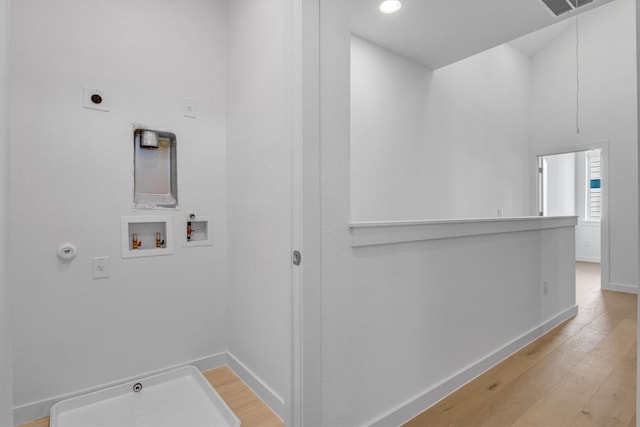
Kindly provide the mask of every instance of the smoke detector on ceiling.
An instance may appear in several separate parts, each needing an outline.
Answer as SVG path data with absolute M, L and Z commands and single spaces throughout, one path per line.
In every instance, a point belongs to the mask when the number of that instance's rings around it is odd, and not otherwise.
M 578 8 L 594 2 L 595 0 L 539 0 L 552 15 L 556 17 L 572 11 Z

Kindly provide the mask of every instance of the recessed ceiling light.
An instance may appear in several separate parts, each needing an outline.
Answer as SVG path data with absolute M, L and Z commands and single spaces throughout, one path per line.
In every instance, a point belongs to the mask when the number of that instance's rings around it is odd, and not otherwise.
M 379 4 L 379 9 L 382 13 L 389 14 L 399 11 L 402 6 L 401 2 L 398 0 L 386 0 Z

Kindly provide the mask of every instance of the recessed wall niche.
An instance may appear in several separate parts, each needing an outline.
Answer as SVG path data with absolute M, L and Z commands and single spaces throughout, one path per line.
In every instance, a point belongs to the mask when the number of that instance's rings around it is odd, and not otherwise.
M 172 216 L 164 216 L 155 215 L 151 216 L 125 216 L 121 217 L 121 242 L 122 258 L 130 258 L 163 255 L 168 255 L 173 253 L 173 220 Z
M 134 202 L 136 207 L 149 209 L 158 208 L 174 208 L 178 205 L 177 182 L 176 135 L 170 132 L 148 129 L 138 127 L 134 129 Z
M 183 247 L 202 246 L 210 246 L 213 244 L 209 229 L 210 217 L 206 216 L 200 216 L 189 217 L 185 220 L 184 229 L 184 239 Z

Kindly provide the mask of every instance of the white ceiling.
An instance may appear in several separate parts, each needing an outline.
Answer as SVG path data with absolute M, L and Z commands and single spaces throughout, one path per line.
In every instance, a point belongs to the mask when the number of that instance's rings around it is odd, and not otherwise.
M 515 39 L 576 15 L 572 11 L 559 17 L 553 16 L 539 0 L 402 0 L 403 8 L 395 14 L 386 15 L 379 12 L 378 7 L 381 0 L 351 0 L 351 26 L 352 32 L 368 40 L 420 63 L 432 69 L 439 68 L 501 44 Z M 598 0 L 593 3 L 580 8 L 580 13 L 609 2 L 613 0 Z M 542 41 L 537 41 L 532 48 L 539 46 Z
M 510 45 L 526 56 L 532 57 L 562 33 L 570 29 L 575 29 L 575 20 L 570 19 L 568 20 L 564 20 L 509 42 Z

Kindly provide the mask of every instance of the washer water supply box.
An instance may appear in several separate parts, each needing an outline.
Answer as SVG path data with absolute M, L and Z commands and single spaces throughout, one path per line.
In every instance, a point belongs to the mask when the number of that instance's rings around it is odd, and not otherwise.
M 149 256 L 168 255 L 173 254 L 173 217 L 170 215 L 151 215 L 147 216 L 121 216 L 121 242 L 122 258 L 144 257 Z
M 187 366 L 160 374 L 151 376 L 65 400 L 56 404 L 51 408 L 50 427 L 191 427 L 239 427 L 241 423 L 215 390 L 195 366 Z

